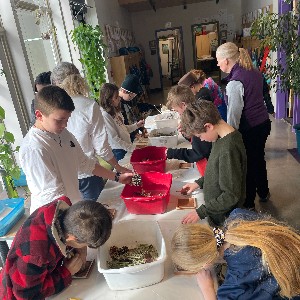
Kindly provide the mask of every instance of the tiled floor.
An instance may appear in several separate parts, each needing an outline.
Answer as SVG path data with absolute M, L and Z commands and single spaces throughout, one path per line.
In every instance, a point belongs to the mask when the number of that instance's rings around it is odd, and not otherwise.
M 271 134 L 267 140 L 266 151 L 266 156 L 268 175 L 269 185 L 271 197 L 268 203 L 259 203 L 258 198 L 256 201 L 256 209 L 263 212 L 269 213 L 273 216 L 288 223 L 300 230 L 300 165 L 294 157 L 286 150 L 289 149 L 296 148 L 296 137 L 292 130 L 292 126 L 283 120 L 275 120 L 272 116 L 272 127 Z M 165 103 L 167 97 L 168 89 L 161 91 L 163 92 L 150 94 L 149 102 L 156 105 Z

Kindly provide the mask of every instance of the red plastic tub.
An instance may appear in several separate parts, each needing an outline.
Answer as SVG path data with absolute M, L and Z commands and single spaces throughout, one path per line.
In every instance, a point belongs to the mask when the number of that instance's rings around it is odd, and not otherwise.
M 146 172 L 152 172 L 150 171 L 164 173 L 166 168 L 166 158 L 167 160 L 166 151 L 166 147 L 147 146 L 143 148 L 134 150 L 131 156 L 130 162 L 132 165 L 135 172 L 139 174 L 142 174 Z
M 160 214 L 165 212 L 170 198 L 170 190 L 172 182 L 172 174 L 167 173 L 151 172 L 148 172 L 141 174 L 142 180 L 142 186 L 137 186 L 125 185 L 120 197 L 124 200 L 126 206 L 129 213 L 136 214 Z M 152 193 L 148 196 L 141 196 L 142 190 L 148 193 Z

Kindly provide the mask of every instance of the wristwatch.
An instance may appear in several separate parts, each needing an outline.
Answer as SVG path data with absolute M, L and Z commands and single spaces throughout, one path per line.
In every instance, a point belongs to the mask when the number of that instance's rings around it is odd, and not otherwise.
M 121 173 L 120 172 L 116 172 L 115 175 L 115 179 L 113 179 L 117 182 L 119 182 L 119 180 Z

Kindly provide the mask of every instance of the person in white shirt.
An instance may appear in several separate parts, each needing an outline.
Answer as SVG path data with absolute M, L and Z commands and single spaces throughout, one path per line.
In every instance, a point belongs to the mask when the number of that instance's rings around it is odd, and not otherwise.
M 74 135 L 81 146 L 85 154 L 96 161 L 98 161 L 97 156 L 108 162 L 112 166 L 119 172 L 128 172 L 129 170 L 120 166 L 115 158 L 109 145 L 103 117 L 100 111 L 98 103 L 95 100 L 88 98 L 88 89 L 85 81 L 74 64 L 67 62 L 60 62 L 54 69 L 51 75 L 52 83 L 62 88 L 71 96 L 75 106 L 75 109 L 69 119 L 67 126 L 68 130 Z M 96 201 L 104 187 L 105 181 L 100 177 L 91 175 L 81 171 L 78 175 L 79 183 L 79 188 L 83 199 Z
M 126 184 L 131 183 L 133 173 L 115 173 L 102 167 L 96 163 L 94 159 L 85 155 L 81 147 L 76 139 L 66 128 L 68 120 L 75 108 L 71 97 L 62 89 L 56 86 L 49 86 L 45 87 L 37 93 L 35 103 L 35 109 L 36 121 L 34 125 L 25 136 L 19 151 L 21 166 L 25 173 L 29 189 L 31 193 L 31 203 L 30 212 L 62 196 L 67 196 L 74 203 L 81 199 L 77 180 L 78 173 L 83 173 L 102 177 Z
M 104 83 L 100 91 L 100 104 L 103 117 L 105 122 L 108 135 L 109 142 L 112 148 L 115 157 L 118 161 L 123 158 L 127 152 L 131 152 L 134 150 L 134 146 L 131 141 L 130 137 L 130 133 L 134 131 L 139 128 L 144 126 L 144 120 L 141 120 L 133 124 L 129 125 L 125 125 L 123 116 L 121 112 L 119 90 L 117 86 L 113 84 L 109 83 Z

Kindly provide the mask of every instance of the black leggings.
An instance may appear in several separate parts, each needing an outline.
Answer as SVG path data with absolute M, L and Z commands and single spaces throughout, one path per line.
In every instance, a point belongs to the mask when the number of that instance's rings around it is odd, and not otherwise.
M 263 123 L 259 125 L 254 127 L 247 131 L 242 133 L 244 144 L 246 149 L 247 157 L 247 165 L 246 188 L 246 200 L 244 205 L 246 208 L 250 208 L 254 207 L 254 201 L 257 193 L 260 198 L 264 198 L 268 195 L 269 191 L 267 175 L 266 163 L 265 158 L 265 145 L 269 134 L 271 130 L 271 122 L 269 119 Z

